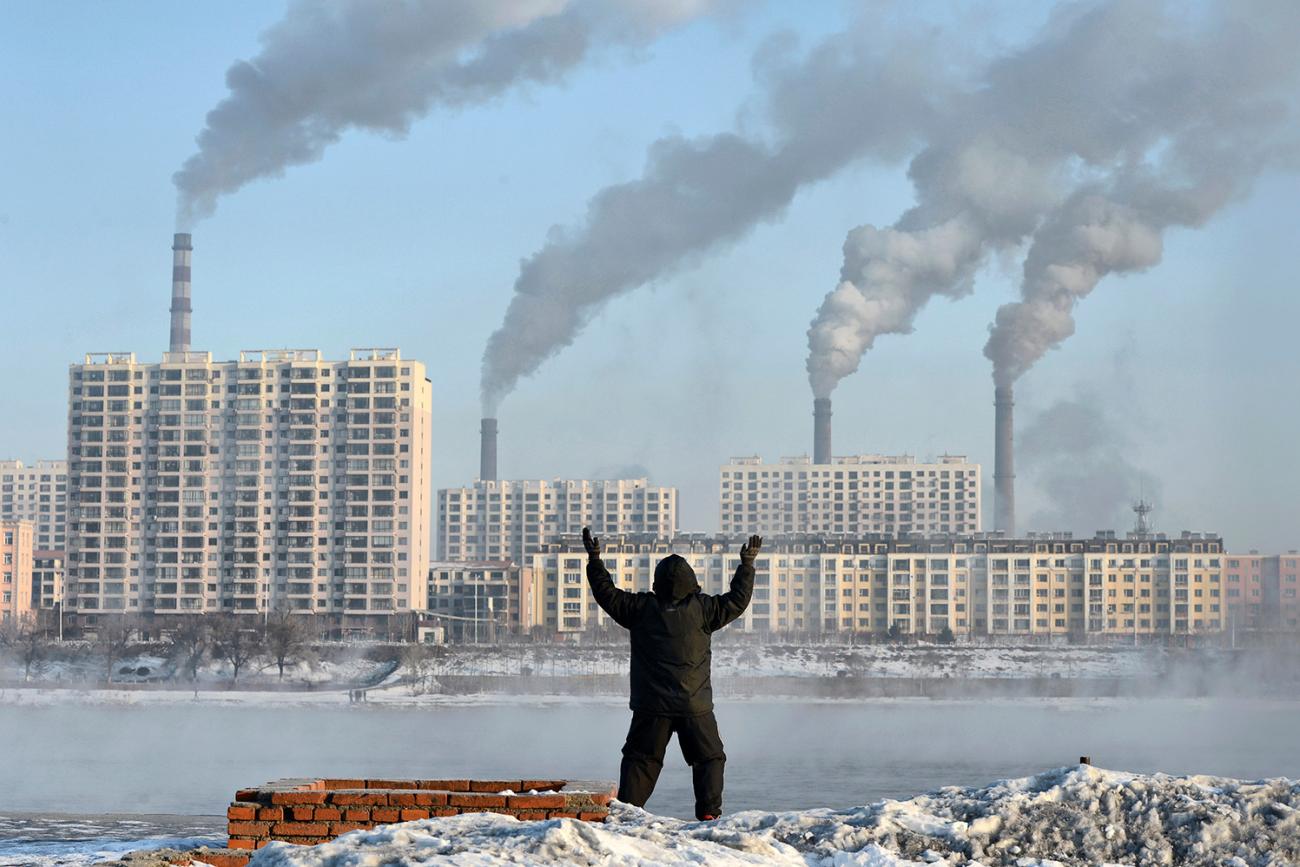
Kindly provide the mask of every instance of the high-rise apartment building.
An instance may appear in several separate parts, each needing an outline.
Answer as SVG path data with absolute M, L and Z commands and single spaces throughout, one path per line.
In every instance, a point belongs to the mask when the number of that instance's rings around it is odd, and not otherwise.
M 372 627 L 396 612 L 424 608 L 431 510 L 428 481 L 431 389 L 423 363 L 403 358 L 397 349 L 361 349 L 345 361 L 326 361 L 317 350 L 242 351 L 236 361 L 214 362 L 208 352 L 170 352 L 158 363 L 139 362 L 131 353 L 91 354 L 70 369 L 68 433 L 69 522 L 66 585 L 67 610 L 91 624 L 100 613 L 256 612 L 282 608 L 324 615 L 343 629 Z
M 31 582 L 31 604 L 33 609 L 55 609 L 63 603 L 64 570 L 65 552 L 38 549 L 33 552 L 33 568 Z
M 1031 637 L 1037 640 L 1079 640 L 1093 636 L 1114 640 L 1207 634 L 1224 627 L 1222 540 L 1215 536 L 1187 533 L 1179 537 L 1102 534 L 1088 540 L 1053 536 L 1006 539 L 990 534 L 907 540 L 885 535 L 853 539 L 795 536 L 767 538 L 756 563 L 755 596 L 736 626 L 743 631 L 794 633 L 883 633 L 893 628 L 903 633 L 934 636 L 950 629 L 954 635 Z M 618 586 L 638 593 L 651 590 L 655 565 L 671 552 L 688 559 L 705 593 L 724 593 L 738 564 L 739 538 L 682 535 L 673 540 L 631 536 L 603 538 L 604 560 Z M 573 633 L 612 625 L 590 596 L 585 577 L 586 556 L 579 539 L 571 535 L 531 556 L 538 623 L 549 633 Z
M 1224 581 L 1227 622 L 1234 630 L 1294 630 L 1300 626 L 1300 552 L 1292 551 L 1282 555 L 1263 555 L 1253 551 L 1248 554 L 1231 554 L 1227 557 Z
M 509 560 L 525 564 L 529 554 L 566 533 L 574 533 L 589 525 L 597 533 L 621 534 L 636 533 L 671 538 L 677 530 L 677 488 L 651 486 L 645 478 L 616 480 L 536 480 L 514 481 L 479 480 L 469 487 L 441 489 L 438 493 L 438 560 Z
M 759 458 L 734 458 L 720 469 L 720 525 L 722 534 L 790 534 L 807 533 L 853 537 L 875 534 L 971 534 L 981 531 L 981 467 L 960 456 L 943 456 L 934 462 L 918 462 L 908 456 L 857 455 L 832 458 L 832 463 L 814 464 L 807 457 L 785 458 L 776 463 L 765 463 Z
M 34 544 L 38 548 L 48 550 L 62 550 L 66 543 L 67 499 L 66 460 L 39 460 L 31 467 L 18 460 L 0 461 L 0 520 L 29 521 L 35 526 Z
M 34 524 L 26 521 L 0 521 L 0 623 L 29 615 L 32 609 L 31 598 L 32 581 Z

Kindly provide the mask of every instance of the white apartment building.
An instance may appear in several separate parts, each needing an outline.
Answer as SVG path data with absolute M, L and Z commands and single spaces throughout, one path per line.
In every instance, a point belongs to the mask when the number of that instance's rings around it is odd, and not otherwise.
M 32 522 L 35 529 L 34 545 L 39 550 L 63 550 L 66 543 L 67 502 L 67 465 L 65 460 L 39 460 L 30 467 L 19 460 L 0 461 L 0 520 Z
M 437 624 L 443 626 L 448 637 L 454 641 L 492 642 L 508 634 L 519 634 L 528 630 L 525 625 L 534 622 L 532 590 L 533 584 L 531 567 L 505 561 L 471 562 L 432 562 L 428 577 L 428 613 Z
M 1087 539 L 1053 536 L 1006 539 L 984 534 L 938 539 L 903 540 L 883 535 L 853 539 L 794 536 L 767 538 L 757 562 L 752 604 L 734 627 L 744 631 L 805 635 L 823 633 L 884 633 L 894 628 L 901 633 L 936 636 L 948 629 L 956 636 L 1005 636 L 1047 641 L 1099 637 L 1112 640 L 1205 634 L 1221 631 L 1225 622 L 1222 602 L 1223 546 L 1218 536 L 1185 533 L 1179 539 L 1152 534 L 1118 537 L 1110 533 Z M 673 541 L 633 536 L 603 538 L 604 560 L 618 586 L 633 592 L 650 591 L 657 562 L 672 552 L 688 559 L 705 593 L 725 593 L 738 562 L 740 538 L 678 535 Z M 531 556 L 537 621 L 548 634 L 575 634 L 613 626 L 591 597 L 585 578 L 586 555 L 578 538 L 568 537 Z
M 470 487 L 440 489 L 438 493 L 438 560 L 510 560 L 524 564 L 533 551 L 567 533 L 578 533 L 586 525 L 599 534 L 645 534 L 671 539 L 677 530 L 677 488 L 651 486 L 646 478 L 614 480 L 569 480 L 477 481 Z
M 981 467 L 960 456 L 943 455 L 936 462 L 918 462 L 909 456 L 856 455 L 833 458 L 831 464 L 813 464 L 808 457 L 783 458 L 777 463 L 766 463 L 757 457 L 735 458 L 720 469 L 720 524 L 722 535 L 759 533 L 768 535 L 806 533 L 855 537 L 877 534 L 899 535 L 974 534 L 981 530 Z
M 428 483 L 431 389 L 423 363 L 402 358 L 397 349 L 355 349 L 347 361 L 326 361 L 316 349 L 242 351 L 236 361 L 214 362 L 209 352 L 167 352 L 160 363 L 139 362 L 132 353 L 90 354 L 69 369 L 69 521 L 65 592 L 67 610 L 90 625 L 99 613 L 257 612 L 282 608 L 325 615 L 342 629 L 374 627 L 396 612 L 424 608 L 431 509 Z

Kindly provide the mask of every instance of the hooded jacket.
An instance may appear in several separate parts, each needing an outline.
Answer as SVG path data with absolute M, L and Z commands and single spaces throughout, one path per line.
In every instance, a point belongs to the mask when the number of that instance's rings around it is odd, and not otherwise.
M 737 568 L 727 593 L 716 595 L 703 594 L 690 563 L 676 554 L 659 561 L 654 574 L 653 592 L 633 593 L 616 588 L 601 558 L 590 558 L 586 571 L 592 594 L 603 611 L 631 633 L 630 709 L 666 716 L 693 716 L 713 709 L 711 681 L 711 634 L 739 617 L 748 606 L 753 592 L 754 568 L 743 563 Z

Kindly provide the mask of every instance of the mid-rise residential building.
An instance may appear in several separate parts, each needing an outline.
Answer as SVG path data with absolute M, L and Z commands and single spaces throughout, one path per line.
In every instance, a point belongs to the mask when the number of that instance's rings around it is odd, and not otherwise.
M 209 352 L 168 352 L 159 363 L 140 362 L 132 353 L 91 354 L 70 368 L 68 432 L 69 521 L 65 589 L 67 610 L 89 626 L 102 613 L 262 612 L 276 608 L 314 613 L 345 630 L 375 627 L 396 612 L 424 609 L 431 516 L 429 482 L 431 388 L 422 363 L 401 357 L 397 349 L 355 349 L 348 360 L 329 361 L 317 350 L 242 351 L 236 361 L 214 361 Z
M 851 538 L 875 534 L 956 535 L 978 533 L 981 528 L 981 467 L 960 456 L 945 455 L 932 462 L 918 462 L 910 456 L 857 455 L 832 458 L 831 464 L 813 464 L 808 457 L 786 458 L 767 464 L 757 457 L 735 458 L 720 470 L 720 525 L 722 534 L 796 534 L 842 535 Z
M 755 596 L 735 627 L 746 632 L 815 633 L 897 633 L 934 636 L 950 631 L 956 636 L 1018 636 L 1037 640 L 1134 639 L 1207 634 L 1223 629 L 1223 547 L 1218 536 L 1186 533 L 1179 537 L 1106 533 L 1087 540 L 1060 535 L 1005 539 L 993 533 L 939 538 L 778 536 L 767 539 L 756 563 Z M 670 552 L 684 556 L 695 570 L 704 593 L 725 592 L 737 564 L 741 537 L 680 536 L 672 540 L 632 536 L 602 538 L 605 562 L 619 587 L 637 592 L 651 590 L 655 564 Z M 568 537 L 531 556 L 539 622 L 548 634 L 578 633 L 611 625 L 590 596 L 585 579 L 586 556 L 578 537 Z
M 65 551 L 38 549 L 34 551 L 31 587 L 31 604 L 33 609 L 44 610 L 55 609 L 61 606 L 63 597 Z
M 1282 555 L 1263 555 L 1253 551 L 1248 554 L 1231 554 L 1227 556 L 1224 582 L 1228 625 L 1235 630 L 1294 630 L 1300 627 L 1300 553 L 1292 551 Z
M 525 632 L 535 619 L 531 568 L 507 561 L 486 562 L 439 562 L 430 565 L 428 581 L 428 612 L 445 630 L 446 636 L 454 641 L 492 642 L 508 634 L 518 635 Z
M 510 561 L 526 564 L 531 553 L 564 534 L 577 532 L 589 525 L 594 532 L 612 534 L 644 534 L 671 539 L 677 528 L 677 488 L 652 486 L 646 478 L 613 480 L 534 480 L 512 481 L 480 480 L 467 487 L 442 489 L 438 491 L 438 561 Z
M 31 598 L 35 526 L 29 521 L 0 521 L 0 623 L 27 616 L 32 610 Z
M 35 529 L 34 545 L 43 550 L 62 550 L 66 543 L 67 503 L 67 487 L 66 460 L 40 460 L 30 467 L 19 460 L 0 461 L 0 520 L 32 522 Z

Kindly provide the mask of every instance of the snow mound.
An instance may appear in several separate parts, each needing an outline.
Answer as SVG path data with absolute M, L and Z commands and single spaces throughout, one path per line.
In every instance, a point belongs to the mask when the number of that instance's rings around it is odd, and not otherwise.
M 276 843 L 260 851 L 249 867 L 414 867 L 439 864 L 480 865 L 557 863 L 594 865 L 767 864 L 884 867 L 925 864 L 1036 867 L 1101 864 L 1278 867 L 1300 863 L 1300 782 L 1283 779 L 1248 782 L 1223 778 L 1128 774 L 1079 765 L 979 788 L 950 787 L 905 801 L 887 800 L 861 808 L 776 813 L 744 812 L 709 823 L 679 821 L 615 803 L 604 826 L 564 819 L 528 823 L 496 814 L 475 814 L 392 825 L 349 834 L 311 849 Z

